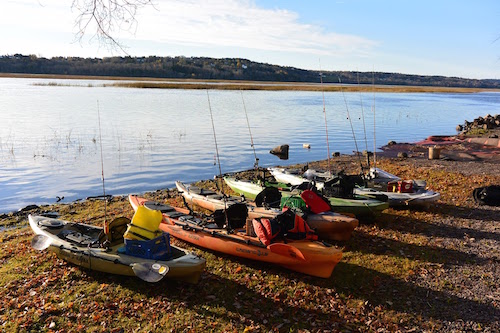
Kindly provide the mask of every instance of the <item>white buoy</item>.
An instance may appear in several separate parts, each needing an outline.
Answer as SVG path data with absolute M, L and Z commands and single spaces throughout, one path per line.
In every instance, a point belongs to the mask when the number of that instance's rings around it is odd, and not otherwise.
M 307 143 L 304 143 L 303 146 L 303 148 L 310 149 L 311 147 L 311 145 Z

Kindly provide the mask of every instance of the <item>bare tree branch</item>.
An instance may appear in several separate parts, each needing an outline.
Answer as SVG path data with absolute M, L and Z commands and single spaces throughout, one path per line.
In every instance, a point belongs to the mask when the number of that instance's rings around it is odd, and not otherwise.
M 136 15 L 139 9 L 148 5 L 154 6 L 153 0 L 73 0 L 71 7 L 79 13 L 77 17 L 75 25 L 78 30 L 75 36 L 80 42 L 90 29 L 94 29 L 92 38 L 96 37 L 100 44 L 110 49 L 117 49 L 127 54 L 123 46 L 114 36 L 119 31 L 128 31 L 135 30 L 137 25 Z

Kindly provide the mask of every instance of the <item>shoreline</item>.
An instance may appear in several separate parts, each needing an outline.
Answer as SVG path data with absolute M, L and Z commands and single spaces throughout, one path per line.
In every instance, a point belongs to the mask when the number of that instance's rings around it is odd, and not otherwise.
M 379 93 L 383 92 L 396 93 L 466 93 L 489 92 L 500 92 L 500 89 L 482 88 L 436 87 L 437 86 L 404 86 L 382 85 L 363 85 L 328 83 L 292 82 L 250 81 L 222 80 L 205 80 L 138 77 L 94 76 L 66 75 L 36 74 L 0 73 L 0 78 L 24 78 L 47 79 L 84 80 L 118 81 L 115 83 L 103 86 L 154 89 L 202 89 L 225 90 L 254 90 L 277 91 L 313 91 L 336 92 L 368 92 Z M 120 81 L 136 81 L 134 82 L 118 82 Z
M 426 165 L 430 163 L 440 164 L 443 169 L 449 164 L 453 164 L 452 170 L 473 174 L 479 171 L 485 175 L 500 175 L 500 149 L 493 147 L 486 147 L 482 145 L 460 140 L 451 145 L 446 143 L 442 146 L 438 141 L 432 144 L 408 143 L 397 143 L 381 146 L 382 151 L 376 153 L 377 161 L 384 160 L 394 164 Z M 55 208 L 65 205 L 77 205 L 89 201 L 103 201 L 102 195 L 96 195 L 65 202 L 57 202 L 46 204 L 33 204 L 8 212 L 0 213 L 0 227 L 10 226 L 11 223 L 4 224 L 1 219 L 10 219 L 11 217 L 22 216 L 32 211 L 50 212 Z M 360 153 L 358 154 L 346 154 L 330 158 L 330 162 L 335 165 L 333 172 L 347 171 L 348 175 L 360 172 L 360 161 L 365 165 L 367 157 Z M 327 159 L 322 160 L 312 161 L 283 166 L 287 168 L 302 168 L 306 166 L 327 171 Z M 440 158 L 433 160 L 428 159 L 428 150 L 430 146 L 440 150 Z M 213 186 L 212 190 L 217 190 L 212 179 L 200 179 L 192 184 Z M 175 185 L 171 188 L 165 188 L 147 191 L 138 194 L 145 195 L 161 192 L 169 192 L 175 189 Z M 244 175 L 255 172 L 253 168 L 230 173 Z M 128 197 L 130 193 L 126 194 L 107 195 L 109 199 Z M 471 170 L 470 163 L 478 165 Z M 405 153 L 405 157 L 401 157 L 401 153 Z M 373 164 L 373 155 L 370 159 Z

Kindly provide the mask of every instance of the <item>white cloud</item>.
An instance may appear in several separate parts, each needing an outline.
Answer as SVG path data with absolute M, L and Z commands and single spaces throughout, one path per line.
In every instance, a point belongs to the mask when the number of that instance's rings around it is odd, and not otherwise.
M 135 35 L 137 39 L 191 46 L 206 46 L 248 48 L 266 51 L 298 52 L 319 55 L 342 55 L 348 53 L 362 55 L 379 44 L 375 41 L 369 40 L 359 36 L 333 33 L 325 31 L 322 27 L 310 24 L 300 23 L 298 13 L 280 9 L 265 9 L 257 7 L 253 1 L 237 0 L 216 0 L 186 1 L 161 0 L 155 8 L 143 8 L 138 18 L 138 26 Z M 126 34 L 121 34 L 121 38 L 126 38 Z
M 342 34 L 327 31 L 319 25 L 301 23 L 299 14 L 285 9 L 270 9 L 260 8 L 252 0 L 155 0 L 155 7 L 147 6 L 139 9 L 134 31 L 116 31 L 112 32 L 129 52 L 140 55 L 142 51 L 131 46 L 152 44 L 163 49 L 177 50 L 172 53 L 181 54 L 188 50 L 199 49 L 225 50 L 226 55 L 251 51 L 258 52 L 271 52 L 279 54 L 294 54 L 341 57 L 347 55 L 351 57 L 364 57 L 378 46 L 378 42 L 354 35 Z M 0 28 L 4 31 L 12 31 L 9 35 L 3 37 L 3 44 L 0 48 L 4 53 L 25 52 L 50 56 L 64 55 L 103 56 L 117 54 L 99 45 L 98 39 L 92 39 L 95 33 L 90 26 L 81 44 L 76 41 L 76 20 L 79 12 L 71 7 L 71 1 L 63 0 L 8 0 L 3 6 L 0 16 Z
M 444 43 L 450 38 L 445 38 L 442 46 L 438 48 L 428 44 L 409 43 L 407 36 L 373 23 L 370 17 L 358 17 L 359 9 L 351 6 L 356 12 L 350 12 L 348 7 L 329 6 L 343 11 L 343 15 L 356 15 L 360 25 L 370 28 L 357 30 L 372 36 L 382 36 L 366 38 L 359 33 L 337 33 L 327 28 L 328 23 L 309 23 L 298 13 L 291 10 L 259 7 L 253 0 L 153 0 L 155 7 L 148 6 L 140 9 L 136 17 L 137 22 L 132 31 L 117 31 L 111 32 L 132 56 L 175 56 L 240 57 L 263 62 L 309 69 L 318 69 L 320 57 L 323 70 L 340 70 L 387 71 L 472 77 L 498 77 L 498 55 L 497 45 L 488 40 L 488 47 L 480 47 L 479 40 L 450 44 Z M 0 54 L 34 54 L 45 57 L 62 56 L 100 57 L 123 55 L 120 50 L 107 48 L 94 37 L 95 30 L 90 29 L 81 41 L 76 40 L 78 12 L 72 8 L 72 0 L 4 0 L 0 12 L 0 48 Z M 469 55 L 460 51 L 464 45 L 475 45 L 471 49 L 475 51 Z M 332 15 L 320 12 L 318 22 L 329 20 Z M 420 40 L 425 40 L 427 35 L 424 31 Z M 479 54 L 483 55 L 475 61 L 471 60 Z M 407 19 L 404 12 L 399 20 Z M 322 7 L 313 2 L 309 6 Z M 344 25 L 342 29 L 350 29 Z
M 71 9 L 71 1 L 51 0 L 15 1 L 9 0 L 2 4 L 0 15 L 2 25 L 9 26 L 14 29 L 30 30 L 43 30 L 66 31 L 71 31 L 73 27 L 76 14 Z M 10 33 L 17 33 L 14 30 Z

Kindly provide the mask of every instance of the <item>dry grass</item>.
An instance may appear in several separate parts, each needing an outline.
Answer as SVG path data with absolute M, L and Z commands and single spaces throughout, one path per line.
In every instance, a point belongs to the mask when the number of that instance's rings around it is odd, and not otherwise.
M 371 332 L 400 331 L 499 331 L 500 301 L 497 289 L 500 279 L 500 253 L 499 208 L 477 206 L 470 197 L 472 187 L 500 182 L 500 170 L 484 175 L 481 167 L 500 169 L 499 165 L 448 163 L 429 161 L 416 164 L 411 160 L 379 159 L 379 166 L 390 172 L 409 178 L 426 178 L 433 189 L 440 191 L 444 197 L 440 203 L 426 211 L 388 210 L 372 224 L 363 224 L 355 231 L 351 240 L 335 244 L 344 247 L 344 257 L 329 279 L 314 278 L 280 268 L 205 251 L 174 239 L 175 244 L 195 251 L 207 260 L 207 268 L 199 284 L 193 286 L 171 281 L 147 284 L 135 278 L 108 275 L 79 268 L 59 260 L 49 253 L 35 251 L 28 246 L 32 234 L 27 226 L 26 215 L 3 215 L 2 224 L 18 224 L 21 228 L 2 232 L 0 246 L 0 325 L 5 332 L 60 331 L 112 332 L 133 331 L 137 332 L 190 331 L 233 331 L 237 332 L 286 331 L 356 331 Z M 104 221 L 103 201 L 88 201 L 40 208 L 58 211 L 63 219 L 100 224 Z M 108 219 L 122 215 L 131 217 L 133 212 L 125 197 L 114 197 L 108 208 Z M 180 203 L 174 192 L 160 191 L 147 194 L 150 199 Z M 464 166 L 478 172 L 465 174 L 460 171 Z M 347 161 L 344 166 L 357 164 Z
M 279 91 L 283 90 L 292 91 L 344 91 L 349 92 L 353 91 L 370 92 L 415 93 L 427 92 L 436 93 L 472 93 L 484 91 L 500 91 L 496 89 L 466 88 L 419 86 L 371 85 L 337 84 L 328 84 L 293 82 L 273 82 L 251 81 L 221 80 L 207 80 L 156 78 L 118 77 L 66 75 L 30 74 L 0 73 L 0 77 L 27 78 L 54 79 L 83 80 L 112 80 L 118 82 L 106 85 L 108 86 L 138 88 L 161 89 L 203 89 L 226 90 L 256 90 Z M 46 85 L 60 85 L 50 83 Z

